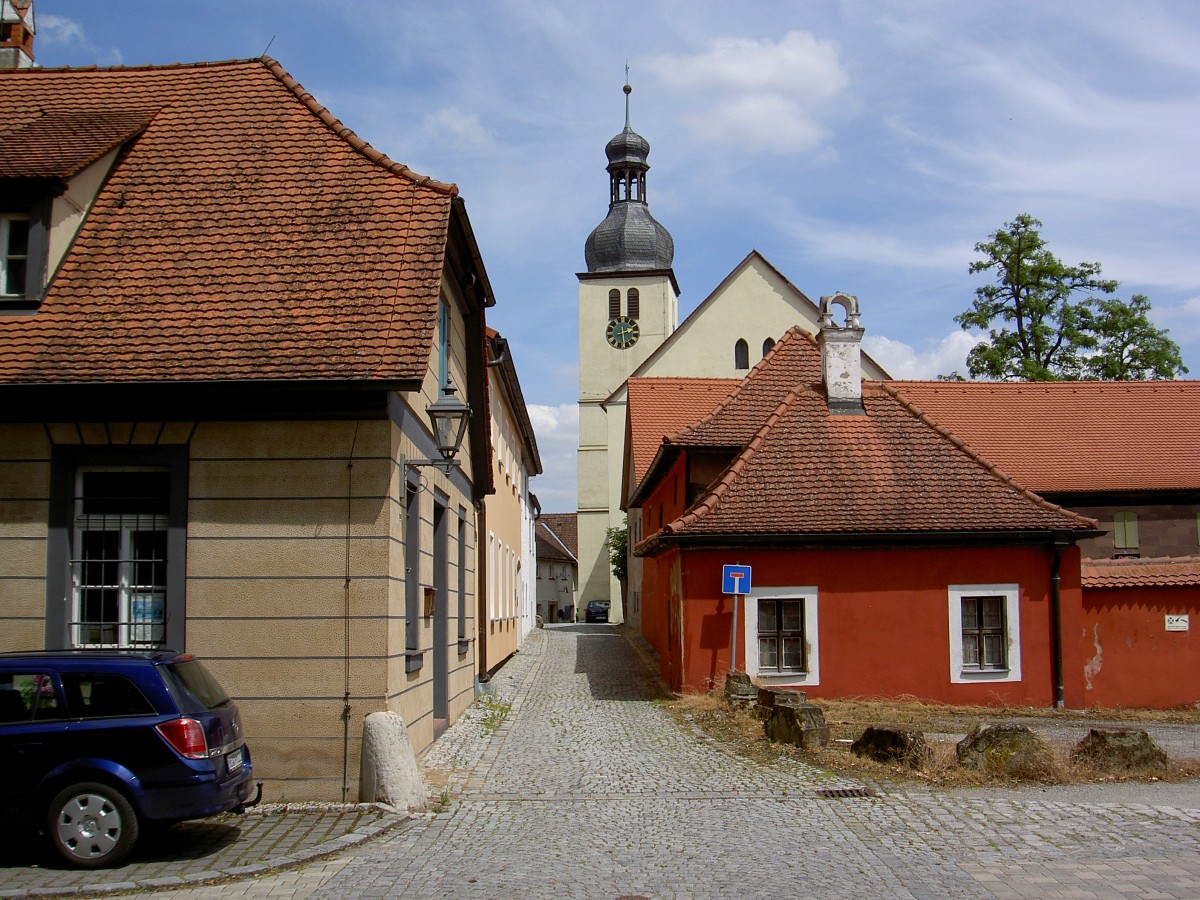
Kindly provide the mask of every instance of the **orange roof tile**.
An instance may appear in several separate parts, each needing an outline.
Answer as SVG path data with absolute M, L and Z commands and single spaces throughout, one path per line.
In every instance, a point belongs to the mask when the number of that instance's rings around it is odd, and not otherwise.
M 672 443 L 684 445 L 741 447 L 758 431 L 767 414 L 797 385 L 820 383 L 822 378 L 820 351 L 814 336 L 797 326 L 788 330 L 729 396 L 710 413 L 702 418 L 694 417 L 692 425 L 673 437 Z
M 1200 585 L 1200 556 L 1170 558 L 1086 559 L 1082 561 L 1082 583 L 1085 588 L 1172 587 L 1188 587 Z
M 1157 381 L 1153 382 L 1053 382 L 1049 383 L 891 382 L 900 395 L 1030 489 L 1042 492 L 1145 491 L 1200 488 L 1200 381 Z
M 1092 531 L 1097 523 L 1051 504 L 1017 484 L 971 448 L 933 423 L 885 383 L 863 383 L 865 415 L 831 415 L 820 379 L 820 354 L 814 339 L 794 328 L 711 414 L 663 442 L 663 452 L 673 447 L 737 446 L 741 450 L 726 472 L 690 510 L 646 541 L 647 547 L 667 536 L 773 535 L 795 538 L 866 534 L 889 535 L 1009 533 L 1057 530 Z
M 157 110 L 130 108 L 126 109 L 64 109 L 36 110 L 36 117 L 24 122 L 14 130 L 6 130 L 0 136 L 0 178 L 16 177 L 33 178 L 64 178 L 72 176 L 146 127 Z
M 565 559 L 575 561 L 577 554 L 577 515 L 573 513 L 542 513 L 536 520 L 535 536 L 537 543 L 537 557 L 542 558 Z
M 128 142 L 35 315 L 0 316 L 0 383 L 74 383 L 263 380 L 401 380 L 421 377 L 428 365 L 455 187 L 421 177 L 367 145 L 324 109 L 271 59 L 222 63 L 139 68 L 7 70 L 0 73 L 0 138 L 28 149 L 30 167 L 56 168 L 45 161 L 54 123 L 33 124 L 43 109 L 63 121 L 57 131 L 68 143 L 58 174 L 65 174 L 128 127 L 133 134 L 151 109 L 154 117 Z M 70 123 L 93 113 L 106 123 L 89 142 Z
M 631 378 L 628 382 L 628 407 L 631 453 L 633 465 L 633 485 L 639 483 L 646 473 L 664 437 L 686 428 L 726 398 L 741 382 L 736 379 L 702 378 Z
M 790 535 L 960 533 L 1095 529 L 1095 522 L 1057 507 L 1018 486 L 977 455 L 933 426 L 880 384 L 864 385 L 865 415 L 829 415 L 824 391 L 806 384 L 795 388 L 773 411 L 764 411 L 760 430 L 709 493 L 679 519 L 664 527 L 661 533 L 679 535 L 754 534 Z

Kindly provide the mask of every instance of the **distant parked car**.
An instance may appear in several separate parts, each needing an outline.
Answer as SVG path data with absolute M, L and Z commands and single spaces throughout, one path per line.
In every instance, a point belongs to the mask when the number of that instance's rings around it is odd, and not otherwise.
M 585 608 L 585 621 L 589 623 L 607 623 L 609 620 L 609 614 L 610 604 L 606 601 L 590 601 Z
M 207 816 L 257 804 L 262 790 L 251 800 L 252 766 L 237 707 L 198 659 L 171 651 L 126 651 L 76 650 L 0 654 L 0 822 L 27 824 L 42 832 L 55 852 L 72 867 L 95 868 L 119 864 L 132 850 L 145 827 Z

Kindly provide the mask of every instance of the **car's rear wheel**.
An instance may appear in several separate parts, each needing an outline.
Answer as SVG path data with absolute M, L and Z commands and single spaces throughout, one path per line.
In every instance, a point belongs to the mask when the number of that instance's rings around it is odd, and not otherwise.
M 116 865 L 128 855 L 138 839 L 139 825 L 137 814 L 123 794 L 116 789 L 101 783 L 88 782 L 72 785 L 62 790 L 53 799 L 47 811 L 47 833 L 52 847 L 69 865 L 82 868 L 96 868 Z

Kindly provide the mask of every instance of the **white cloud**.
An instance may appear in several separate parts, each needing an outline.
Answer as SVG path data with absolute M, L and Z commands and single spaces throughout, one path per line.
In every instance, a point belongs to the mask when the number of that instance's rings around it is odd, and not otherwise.
M 46 15 L 38 14 L 36 21 L 36 35 L 35 52 L 39 43 L 63 47 L 77 47 L 93 57 L 98 65 L 124 65 L 123 53 L 116 47 L 100 48 L 87 39 L 82 24 L 77 20 L 62 16 L 51 14 Z
M 577 507 L 577 484 L 576 453 L 578 445 L 578 406 L 574 402 L 555 405 L 528 404 L 527 409 L 535 434 L 544 471 L 532 481 L 532 490 L 537 496 L 543 510 L 549 512 L 574 512 Z
M 88 46 L 82 26 L 78 21 L 61 16 L 50 14 L 48 15 L 38 15 L 36 21 L 36 37 L 39 42 L 45 42 L 51 44 L 67 44 L 76 43 L 83 46 Z
M 455 106 L 441 109 L 424 117 L 422 121 L 422 128 L 433 145 L 442 148 L 456 155 L 474 154 L 493 150 L 496 145 L 495 137 L 482 122 L 479 115 L 473 112 L 464 112 Z
M 803 31 L 788 31 L 779 41 L 724 37 L 710 42 L 706 50 L 696 54 L 659 56 L 648 61 L 649 68 L 680 97 L 688 99 L 691 110 L 682 116 L 695 138 L 709 142 L 734 144 L 742 151 L 785 153 L 810 150 L 823 145 L 829 134 L 820 121 L 820 112 L 845 91 L 850 79 L 839 62 L 837 46 Z
M 906 343 L 880 336 L 867 336 L 863 338 L 863 349 L 874 359 L 896 380 L 932 380 L 955 371 L 967 378 L 966 355 L 981 339 L 980 335 L 972 335 L 962 330 L 957 330 L 944 336 L 935 344 L 923 350 L 918 350 Z
M 742 150 L 775 153 L 799 152 L 819 147 L 826 139 L 829 133 L 793 101 L 783 95 L 763 94 L 740 96 L 721 103 L 711 109 L 686 116 L 684 120 L 693 133 L 711 141 L 722 141 L 738 145 Z

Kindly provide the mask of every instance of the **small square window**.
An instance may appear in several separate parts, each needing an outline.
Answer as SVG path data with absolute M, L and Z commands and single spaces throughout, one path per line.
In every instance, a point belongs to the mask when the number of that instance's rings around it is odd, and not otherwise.
M 978 682 L 1021 682 L 1020 607 L 1020 586 L 1015 584 L 974 585 L 951 585 L 948 590 L 950 682 L 954 684 Z

